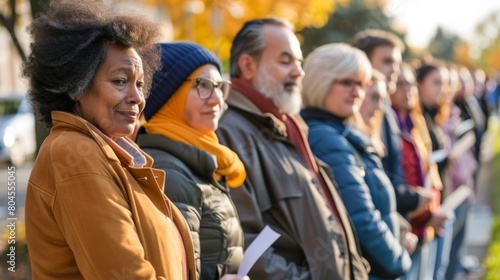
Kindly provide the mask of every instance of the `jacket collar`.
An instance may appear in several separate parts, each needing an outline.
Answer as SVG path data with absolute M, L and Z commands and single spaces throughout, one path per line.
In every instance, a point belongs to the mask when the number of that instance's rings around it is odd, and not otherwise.
M 275 133 L 281 136 L 285 137 L 287 136 L 286 127 L 284 123 L 280 120 L 270 113 L 264 113 L 250 100 L 241 93 L 234 89 L 232 89 L 230 94 L 226 101 L 230 108 L 235 109 L 243 113 L 249 120 L 262 126 L 269 127 Z
M 156 134 L 140 134 L 137 139 L 137 143 L 141 148 L 160 149 L 169 155 L 169 157 L 174 157 L 179 163 L 172 161 L 172 165 L 181 164 L 186 166 L 190 169 L 189 172 L 208 181 L 213 185 L 225 193 L 228 193 L 228 188 L 224 183 L 220 183 L 215 180 L 213 175 L 217 167 L 216 159 L 213 155 L 195 147 L 182 142 L 175 141 L 162 135 Z
M 152 158 L 140 150 L 138 146 L 127 138 L 123 137 L 119 138 L 115 142 L 90 123 L 80 117 L 70 113 L 59 111 L 52 111 L 53 128 L 54 130 L 71 128 L 89 136 L 93 138 L 99 145 L 108 159 L 118 161 L 129 167 L 151 167 L 153 162 Z
M 229 96 L 226 101 L 226 104 L 233 109 L 235 109 L 241 112 L 249 118 L 253 122 L 257 122 L 267 127 L 271 127 L 272 131 L 281 136 L 287 137 L 286 126 L 283 121 L 278 118 L 271 113 L 265 113 L 260 110 L 258 106 L 237 89 L 232 88 L 231 92 Z M 295 118 L 299 123 L 302 127 L 306 135 L 308 131 L 308 127 L 300 115 L 295 116 Z
M 345 127 L 346 119 L 342 118 L 327 111 L 326 110 L 314 107 L 306 107 L 300 113 L 303 119 L 306 121 L 313 119 L 324 121 L 327 121 L 337 123 Z
M 355 149 L 359 151 L 376 152 L 369 138 L 347 122 L 344 119 L 332 114 L 326 110 L 314 107 L 309 107 L 301 111 L 301 115 L 308 123 L 315 122 L 320 122 L 324 123 L 334 129 L 348 141 Z
M 217 164 L 214 156 L 202 150 L 190 145 L 180 142 L 172 140 L 162 135 L 156 134 L 139 134 L 137 141 L 138 145 L 142 148 L 147 148 L 160 149 L 170 154 L 181 161 L 197 174 L 213 181 L 213 174 L 216 170 Z

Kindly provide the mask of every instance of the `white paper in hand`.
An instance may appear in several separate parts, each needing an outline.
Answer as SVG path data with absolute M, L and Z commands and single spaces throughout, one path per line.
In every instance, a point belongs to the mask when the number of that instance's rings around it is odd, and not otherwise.
M 429 163 L 438 163 L 444 161 L 448 155 L 448 153 L 446 150 L 442 149 L 432 152 L 431 155 L 429 157 Z
M 461 156 L 462 154 L 466 152 L 474 146 L 476 139 L 474 132 L 475 131 L 470 131 L 472 132 L 468 132 L 464 135 L 454 144 L 450 154 L 452 157 L 457 158 Z
M 254 240 L 248 247 L 245 252 L 237 274 L 241 276 L 246 276 L 251 268 L 262 254 L 281 236 L 279 234 L 272 230 L 269 226 L 265 226 L 264 228 Z
M 429 172 L 427 172 L 427 173 L 424 180 L 424 189 L 431 190 L 433 186 L 433 182 L 431 173 Z
M 448 195 L 441 205 L 439 209 L 438 210 L 439 213 L 444 213 L 449 211 L 453 211 L 468 198 L 471 193 L 471 188 L 465 185 L 461 185 L 461 186 Z

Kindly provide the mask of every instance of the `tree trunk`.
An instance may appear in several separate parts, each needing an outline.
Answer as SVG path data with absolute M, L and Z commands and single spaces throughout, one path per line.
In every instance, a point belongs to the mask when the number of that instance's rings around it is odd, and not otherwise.
M 13 43 L 19 55 L 23 62 L 26 60 L 26 56 L 24 51 L 18 40 L 15 30 L 16 10 L 16 0 L 10 0 L 10 16 L 5 15 L 2 13 L 0 13 L 0 23 L 6 28 L 10 35 Z

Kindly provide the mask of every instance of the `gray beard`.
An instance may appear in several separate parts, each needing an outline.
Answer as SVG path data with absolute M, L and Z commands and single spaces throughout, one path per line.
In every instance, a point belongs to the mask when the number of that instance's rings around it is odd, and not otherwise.
M 271 76 L 267 74 L 267 71 L 260 71 L 256 78 L 254 85 L 256 89 L 273 102 L 275 106 L 282 110 L 285 114 L 292 115 L 296 115 L 300 112 L 302 105 L 302 98 L 300 92 L 300 87 L 294 87 L 291 91 L 287 91 L 283 83 L 276 87 L 276 82 Z

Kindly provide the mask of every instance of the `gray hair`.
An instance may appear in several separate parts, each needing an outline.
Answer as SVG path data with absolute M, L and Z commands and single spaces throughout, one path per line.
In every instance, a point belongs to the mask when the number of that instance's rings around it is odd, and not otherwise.
M 262 32 L 264 25 L 272 25 L 284 27 L 294 31 L 293 25 L 287 19 L 273 18 L 265 18 L 261 19 L 256 19 L 249 21 L 247 21 L 234 38 L 233 41 L 230 53 L 230 77 L 241 77 L 241 72 L 238 65 L 239 58 L 244 54 L 248 54 L 258 62 L 260 59 L 265 46 L 265 40 Z
M 344 78 L 359 72 L 363 77 L 365 81 L 370 81 L 372 74 L 372 68 L 369 60 L 364 52 L 358 49 L 343 43 L 327 44 L 317 48 L 306 57 L 304 64 L 305 75 L 302 82 L 303 82 L 302 96 L 304 105 L 312 107 L 324 108 L 324 101 L 328 93 L 333 82 L 337 79 Z
M 29 81 L 29 94 L 33 110 L 39 119 L 48 126 L 52 125 L 51 111 L 72 112 L 76 99 L 80 98 L 91 85 L 96 73 L 106 58 L 108 43 L 126 48 L 134 48 L 141 58 L 144 70 L 144 91 L 146 96 L 149 91 L 154 71 L 159 67 L 159 51 L 154 44 L 162 38 L 161 25 L 151 21 L 146 17 L 137 13 L 137 9 L 126 2 L 113 3 L 106 5 L 104 1 L 86 0 L 52 0 L 47 13 L 35 19 L 30 26 L 29 30 L 32 36 L 31 51 L 27 61 L 24 65 L 23 74 Z

